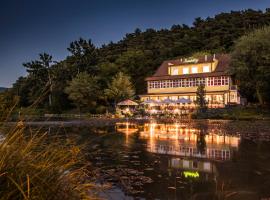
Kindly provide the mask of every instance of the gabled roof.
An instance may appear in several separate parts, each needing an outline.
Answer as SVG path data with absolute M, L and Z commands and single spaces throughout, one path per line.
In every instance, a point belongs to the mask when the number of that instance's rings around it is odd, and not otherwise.
M 226 72 L 229 66 L 230 61 L 230 57 L 229 54 L 220 54 L 215 56 L 215 59 L 219 61 L 218 62 L 216 69 L 212 72 L 206 73 L 188 74 L 182 75 L 169 75 L 168 72 L 168 67 L 173 66 L 178 66 L 190 64 L 185 62 L 184 63 L 184 59 L 168 60 L 163 62 L 159 68 L 157 70 L 153 76 L 149 77 L 146 78 L 147 81 L 152 80 L 162 80 L 171 79 L 188 78 L 216 76 L 227 75 Z M 207 56 L 207 60 L 206 61 L 204 55 L 203 57 L 199 57 L 197 62 L 195 64 L 215 62 L 214 61 L 214 56 Z

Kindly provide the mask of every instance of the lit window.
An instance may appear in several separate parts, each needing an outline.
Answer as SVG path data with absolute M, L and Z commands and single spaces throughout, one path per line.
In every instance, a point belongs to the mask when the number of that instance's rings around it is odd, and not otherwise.
M 189 161 L 187 160 L 183 160 L 183 167 L 185 168 L 189 168 Z
M 211 167 L 210 163 L 209 162 L 205 162 L 204 165 L 204 169 L 208 171 L 210 171 Z
M 198 73 L 198 68 L 196 67 L 192 67 L 192 73 Z
M 210 72 L 210 70 L 209 66 L 203 66 L 203 72 Z
M 185 67 L 184 69 L 183 67 L 183 74 L 189 74 L 189 68 Z
M 178 75 L 178 69 L 176 68 L 172 68 L 172 75 Z

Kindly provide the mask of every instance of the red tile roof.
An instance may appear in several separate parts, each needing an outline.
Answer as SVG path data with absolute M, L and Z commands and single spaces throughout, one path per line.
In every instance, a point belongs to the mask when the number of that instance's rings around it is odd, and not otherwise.
M 147 81 L 154 80 L 160 80 L 186 78 L 201 77 L 218 76 L 227 75 L 226 71 L 227 71 L 230 62 L 230 58 L 229 54 L 219 54 L 221 55 L 216 55 L 215 58 L 219 61 L 216 68 L 213 72 L 205 73 L 190 74 L 180 75 L 173 75 L 173 76 L 168 74 L 168 70 L 169 64 L 176 65 L 174 66 L 185 65 L 189 63 L 184 62 L 184 59 L 181 59 L 164 61 L 153 76 L 149 77 L 146 78 Z M 207 56 L 207 60 L 205 60 L 205 57 L 202 57 L 198 58 L 198 62 L 196 62 L 196 64 L 213 62 L 214 61 L 214 57 L 213 56 Z

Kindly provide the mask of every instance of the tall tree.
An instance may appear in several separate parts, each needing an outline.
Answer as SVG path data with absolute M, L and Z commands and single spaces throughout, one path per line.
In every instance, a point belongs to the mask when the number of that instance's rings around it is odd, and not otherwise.
M 28 78 L 32 81 L 33 85 L 31 92 L 32 101 L 34 101 L 42 95 L 44 95 L 40 93 L 48 88 L 49 89 L 48 96 L 49 105 L 51 106 L 52 104 L 52 82 L 51 67 L 53 62 L 52 60 L 52 56 L 46 53 L 41 53 L 43 54 L 39 54 L 39 60 L 32 61 L 27 63 L 23 63 L 23 65 L 26 69 L 29 74 Z
M 114 101 L 114 105 L 116 105 L 116 103 L 122 100 L 133 97 L 135 93 L 134 90 L 133 86 L 130 80 L 130 77 L 121 72 L 120 72 L 111 80 L 113 81 L 109 84 L 107 89 L 105 89 L 105 95 L 110 99 Z
M 141 94 L 145 92 L 146 91 L 146 87 L 145 76 L 153 74 L 154 70 L 154 66 L 153 65 L 150 61 L 150 57 L 146 56 L 148 55 L 142 51 L 128 51 L 124 53 L 115 61 L 115 62 L 118 67 L 123 71 L 131 77 L 131 81 L 132 81 L 135 87 L 136 91 L 136 93 Z
M 270 27 L 264 27 L 266 28 L 259 29 L 246 35 L 242 37 L 237 41 L 232 54 L 232 59 L 230 72 L 232 73 L 239 84 L 241 94 L 246 97 L 250 100 L 256 99 L 261 105 L 265 103 L 270 103 Z
M 68 95 L 69 99 L 71 99 L 76 106 L 81 110 L 82 107 L 89 108 L 96 105 L 96 102 L 99 95 L 99 90 L 96 77 L 94 77 L 85 72 L 80 72 L 76 77 L 72 79 L 72 80 L 65 89 L 65 91 Z
M 205 85 L 202 84 L 198 86 L 196 94 L 196 100 L 195 102 L 198 106 L 198 110 L 201 112 L 205 112 L 207 108 L 207 104 L 205 96 L 206 92 L 205 89 Z
M 70 43 L 70 46 L 66 49 L 73 55 L 69 57 L 68 56 L 68 61 L 75 70 L 78 72 L 74 74 L 76 74 L 80 72 L 84 72 L 85 71 L 94 75 L 96 75 L 97 71 L 98 71 L 97 67 L 98 57 L 98 51 L 90 39 L 88 40 L 82 39 L 84 38 L 79 38 L 79 40 L 74 41 Z

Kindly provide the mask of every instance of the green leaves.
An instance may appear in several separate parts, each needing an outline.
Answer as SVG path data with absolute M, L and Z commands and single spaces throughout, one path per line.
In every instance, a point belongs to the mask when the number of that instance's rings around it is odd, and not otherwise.
M 205 98 L 206 96 L 205 85 L 199 85 L 197 89 L 196 95 L 196 99 L 195 103 L 198 105 L 200 113 L 201 112 L 205 112 L 207 108 L 207 102 Z
M 98 86 L 96 77 L 93 77 L 89 75 L 89 74 L 85 72 L 81 72 L 73 79 L 65 89 L 65 91 L 68 95 L 68 98 L 73 101 L 75 105 L 79 107 L 83 106 L 88 107 L 90 107 L 96 104 L 96 101 L 99 93 L 98 90 Z
M 119 72 L 113 79 L 111 83 L 108 85 L 108 89 L 105 89 L 105 94 L 108 98 L 113 100 L 116 102 L 133 97 L 135 93 L 134 90 L 132 83 L 130 82 L 130 78 L 122 73 L 123 72 Z
M 232 53 L 231 72 L 235 77 L 239 83 L 240 89 L 241 94 L 245 97 L 250 101 L 259 101 L 260 104 L 269 103 L 270 101 L 270 38 L 270 27 L 264 27 L 266 28 L 259 29 L 244 36 L 239 39 L 235 45 L 234 51 Z

